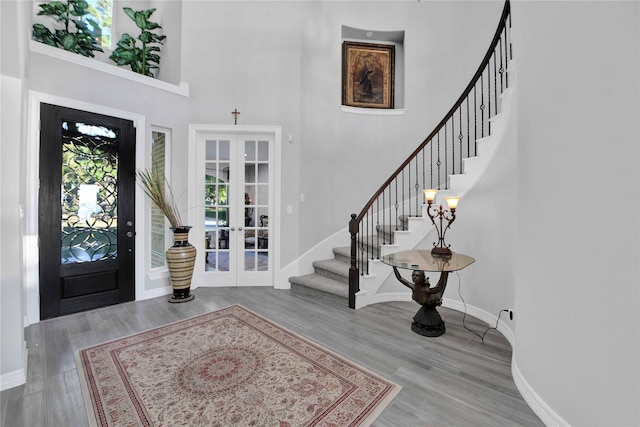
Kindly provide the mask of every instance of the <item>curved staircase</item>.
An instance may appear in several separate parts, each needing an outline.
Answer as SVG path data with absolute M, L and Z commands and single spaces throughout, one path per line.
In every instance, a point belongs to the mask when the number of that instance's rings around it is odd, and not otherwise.
M 398 300 L 410 300 L 410 292 L 401 286 L 390 292 L 381 292 L 380 288 L 392 272 L 391 268 L 379 261 L 379 257 L 394 252 L 412 249 L 435 231 L 423 208 L 423 215 L 414 217 L 400 216 L 401 226 L 381 225 L 376 227 L 377 236 L 362 236 L 360 244 L 367 244 L 370 257 L 368 261 L 369 273 L 361 276 L 360 291 L 356 295 L 356 309 L 374 303 Z M 350 247 L 348 245 L 348 233 L 345 229 L 345 246 L 333 247 L 333 258 L 312 262 L 314 272 L 306 275 L 290 277 L 291 292 L 301 296 L 320 298 L 326 301 L 348 306 L 349 274 L 351 263 Z M 448 175 L 448 189 L 437 192 L 436 205 L 446 197 L 455 196 L 463 198 L 473 187 L 485 172 L 502 142 L 511 109 L 513 86 L 501 94 L 501 111 L 490 119 L 492 134 L 478 140 L 477 155 L 463 159 L 463 173 Z M 514 71 L 513 60 L 509 66 L 510 74 Z
M 438 188 L 435 207 L 444 202 L 444 197 L 454 196 L 462 198 L 476 184 L 488 167 L 503 139 L 510 110 L 513 93 L 513 64 L 512 60 L 510 6 L 507 0 L 492 42 L 472 79 L 447 114 L 429 135 L 377 191 L 358 215 L 354 214 L 344 235 L 345 245 L 332 248 L 333 258 L 312 262 L 313 273 L 289 278 L 292 293 L 309 296 L 356 308 L 379 302 L 410 299 L 410 293 L 395 281 L 385 282 L 393 270 L 379 261 L 380 257 L 393 252 L 415 248 L 435 230 L 426 212 L 421 188 Z M 318 253 L 328 253 L 327 242 L 342 241 L 342 233 L 318 245 Z

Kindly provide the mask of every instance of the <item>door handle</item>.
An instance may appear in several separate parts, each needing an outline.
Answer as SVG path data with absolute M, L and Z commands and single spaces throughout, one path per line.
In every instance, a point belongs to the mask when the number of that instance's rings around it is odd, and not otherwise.
M 238 227 L 238 230 L 241 231 L 243 230 L 243 227 Z
M 231 232 L 232 231 L 235 231 L 235 227 L 230 227 Z
M 129 231 L 125 234 L 127 235 L 125 236 L 130 238 L 134 236 L 134 233 L 131 231 Z

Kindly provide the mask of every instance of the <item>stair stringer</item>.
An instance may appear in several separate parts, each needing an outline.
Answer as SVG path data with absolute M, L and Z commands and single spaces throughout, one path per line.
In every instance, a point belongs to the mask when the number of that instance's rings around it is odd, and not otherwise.
M 471 190 L 484 174 L 494 158 L 498 148 L 502 144 L 507 126 L 512 105 L 513 89 L 508 87 L 500 96 L 502 105 L 501 112 L 490 119 L 492 132 L 490 136 L 482 138 L 477 141 L 478 147 L 476 156 L 463 159 L 463 174 L 449 175 L 449 189 L 438 192 L 435 202 L 436 206 L 444 202 L 444 197 L 460 197 L 462 203 L 464 196 Z M 358 309 L 371 304 L 394 301 L 411 301 L 411 292 L 396 280 L 391 267 L 383 263 L 378 259 L 368 260 L 368 270 L 369 274 L 360 276 L 360 291 L 356 294 L 355 308 Z M 422 206 L 422 217 L 410 217 L 408 231 L 394 231 L 394 245 L 381 245 L 380 256 L 400 251 L 414 249 L 431 235 L 435 235 L 435 229 L 426 214 L 426 205 Z M 455 305 L 455 301 L 448 302 L 446 298 L 442 301 L 444 306 Z

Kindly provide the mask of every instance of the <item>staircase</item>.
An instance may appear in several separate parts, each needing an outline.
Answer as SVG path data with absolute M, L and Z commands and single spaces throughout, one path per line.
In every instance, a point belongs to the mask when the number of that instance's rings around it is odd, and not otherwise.
M 403 250 L 413 249 L 435 230 L 429 219 L 425 216 L 400 216 L 400 225 L 384 225 L 376 226 L 377 235 L 373 236 L 358 236 L 358 247 L 367 246 L 365 250 L 369 257 L 369 271 L 361 276 L 360 292 L 356 296 L 357 300 L 356 308 L 360 308 L 368 304 L 399 299 L 397 293 L 387 295 L 380 293 L 380 289 L 393 270 L 379 261 L 380 256 Z M 290 277 L 291 293 L 304 297 L 322 300 L 329 303 L 348 306 L 348 283 L 351 258 L 348 243 L 349 234 L 345 229 L 345 246 L 333 247 L 333 258 L 312 262 L 314 272 L 306 275 Z M 437 205 L 444 197 L 453 196 L 463 197 L 477 182 L 489 166 L 503 139 L 511 108 L 513 88 L 504 91 L 501 96 L 501 112 L 490 119 L 492 134 L 477 141 L 478 147 L 477 155 L 463 159 L 463 173 L 450 175 L 448 179 L 448 189 L 437 193 Z M 508 68 L 514 75 L 513 61 Z M 406 291 L 406 300 L 410 300 L 410 293 Z
M 290 277 L 289 281 L 291 285 L 291 293 L 301 296 L 307 296 L 315 299 L 320 298 L 328 302 L 332 302 L 338 304 L 348 306 L 348 283 L 350 263 L 350 247 L 345 246 L 343 247 L 337 247 L 333 249 L 334 258 L 323 260 L 313 262 L 314 273 L 301 276 Z
M 348 306 L 348 287 L 349 271 L 351 263 L 350 246 L 333 247 L 333 258 L 312 262 L 314 272 L 306 275 L 290 277 L 291 293 L 316 299 L 320 298 L 327 302 Z M 376 237 L 372 238 L 364 237 L 360 243 L 367 242 L 385 242 L 393 246 L 395 230 L 395 226 L 386 225 L 378 227 Z M 378 246 L 369 246 L 369 253 L 374 258 L 378 258 L 383 245 Z M 400 218 L 404 229 L 408 228 L 408 217 L 404 216 Z M 345 238 L 349 237 L 345 233 Z
M 385 182 L 371 198 L 359 214 L 354 214 L 345 233 L 345 245 L 333 248 L 333 258 L 312 262 L 314 273 L 289 278 L 292 293 L 311 296 L 355 308 L 378 302 L 410 299 L 410 294 L 396 281 L 387 281 L 392 269 L 381 263 L 379 257 L 394 252 L 416 248 L 434 229 L 425 211 L 425 200 L 421 190 L 428 188 L 438 189 L 435 206 L 442 204 L 447 196 L 463 198 L 485 172 L 504 137 L 511 105 L 513 75 L 510 6 L 507 0 L 492 42 L 472 79 L 453 106 L 436 127 L 406 160 Z M 321 243 L 319 253 L 328 254 L 330 248 Z M 340 233 L 334 241 L 342 240 Z

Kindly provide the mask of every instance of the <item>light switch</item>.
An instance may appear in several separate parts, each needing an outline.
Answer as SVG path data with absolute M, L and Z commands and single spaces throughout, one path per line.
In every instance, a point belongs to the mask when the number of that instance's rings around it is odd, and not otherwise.
M 287 214 L 292 214 L 293 212 L 293 206 L 291 205 L 287 205 L 286 211 L 287 209 Z

